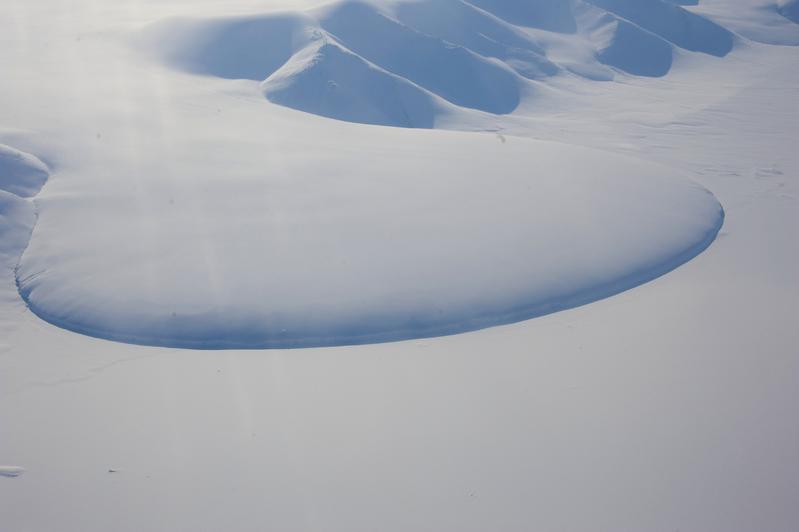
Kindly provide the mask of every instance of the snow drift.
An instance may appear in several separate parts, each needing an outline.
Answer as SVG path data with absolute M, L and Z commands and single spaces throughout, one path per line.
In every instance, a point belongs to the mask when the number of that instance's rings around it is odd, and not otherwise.
M 799 0 L 778 0 L 778 11 L 784 16 L 790 20 L 799 24 Z

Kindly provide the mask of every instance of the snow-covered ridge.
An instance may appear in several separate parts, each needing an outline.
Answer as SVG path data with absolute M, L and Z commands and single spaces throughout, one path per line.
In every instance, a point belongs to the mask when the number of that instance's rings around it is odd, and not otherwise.
M 342 0 L 316 10 L 224 19 L 167 21 L 149 29 L 145 42 L 176 67 L 196 73 L 263 81 L 263 93 L 271 102 L 329 117 L 356 122 L 409 127 L 433 127 L 437 115 L 468 109 L 497 114 L 511 113 L 535 84 L 564 70 L 599 79 L 611 79 L 614 70 L 640 76 L 663 76 L 669 72 L 675 48 L 722 57 L 733 48 L 734 34 L 717 24 L 666 0 L 541 0 L 529 3 L 512 0 Z M 554 34 L 563 35 L 579 53 L 561 64 L 546 57 Z

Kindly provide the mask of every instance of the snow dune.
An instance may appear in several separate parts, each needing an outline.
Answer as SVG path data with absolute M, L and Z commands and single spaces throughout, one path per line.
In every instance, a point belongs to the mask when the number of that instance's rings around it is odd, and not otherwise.
M 674 47 L 720 57 L 729 53 L 734 43 L 733 34 L 719 25 L 672 2 L 661 0 L 580 0 L 574 3 L 555 0 L 524 2 L 505 0 L 394 0 L 390 1 L 346 0 L 308 11 L 205 20 L 177 19 L 157 24 L 146 33 L 145 44 L 172 65 L 187 71 L 226 78 L 263 81 L 263 95 L 272 102 L 303 111 L 352 122 L 422 128 L 434 127 L 437 116 L 473 110 L 493 114 L 512 114 L 525 94 L 535 90 L 536 84 L 567 69 L 595 78 L 596 65 L 606 65 L 630 75 L 657 77 L 670 72 Z M 569 58 L 564 66 L 546 57 L 554 34 L 562 34 L 582 48 L 591 50 L 587 57 Z M 364 100 L 363 108 L 352 102 Z

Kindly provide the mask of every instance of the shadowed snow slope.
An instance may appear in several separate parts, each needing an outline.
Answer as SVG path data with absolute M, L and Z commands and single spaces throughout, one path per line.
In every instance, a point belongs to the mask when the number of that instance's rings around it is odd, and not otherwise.
M 432 127 L 437 110 L 444 107 L 443 102 L 404 79 L 386 72 L 333 42 L 320 42 L 320 47 L 308 47 L 296 55 L 280 70 L 271 76 L 263 85 L 264 94 L 270 101 L 290 107 L 297 108 L 326 117 L 372 124 L 428 128 Z
M 696 51 L 718 56 L 723 56 L 730 52 L 733 46 L 733 36 L 729 31 L 709 20 L 675 5 L 659 0 L 585 0 L 590 3 L 614 13 L 647 30 L 687 50 Z
M 313 21 L 297 14 L 278 14 L 267 16 L 232 18 L 221 21 L 184 19 L 156 25 L 150 30 L 156 39 L 158 50 L 169 63 L 192 72 L 233 79 L 263 80 L 287 62 L 296 51 L 312 37 Z
M 524 76 L 533 79 L 539 79 L 557 73 L 557 67 L 545 58 L 545 49 L 529 35 L 495 17 L 488 13 L 460 0 L 421 0 L 423 1 L 401 3 L 396 6 L 396 15 L 398 20 L 407 26 L 424 33 L 463 47 L 483 56 L 500 59 Z
M 508 67 L 491 61 L 460 46 L 455 46 L 407 27 L 378 12 L 373 6 L 358 2 L 345 2 L 322 12 L 320 19 L 323 27 L 355 53 L 437 94 L 456 105 L 500 114 L 512 112 L 519 103 L 518 76 Z
M 512 0 L 471 0 L 471 3 L 484 9 L 516 25 L 533 27 L 560 32 L 572 32 L 577 29 L 570 2 L 561 0 L 530 0 L 526 1 Z
M 790 20 L 794 22 L 799 23 L 799 0 L 778 0 L 778 11 L 784 16 Z
M 632 74 L 644 76 L 664 76 L 672 67 L 672 48 L 669 43 L 656 35 L 646 31 L 631 23 L 604 12 L 595 22 L 593 35 L 597 42 L 602 43 L 596 55 L 597 59 L 604 64 L 616 67 Z
M 346 146 L 309 158 L 300 145 L 237 147 L 235 172 L 220 180 L 218 154 L 211 146 L 194 154 L 192 176 L 138 173 L 133 160 L 116 171 L 120 180 L 137 179 L 139 193 L 108 185 L 67 198 L 55 196 L 40 200 L 41 220 L 19 270 L 20 291 L 32 310 L 46 320 L 72 330 L 101 337 L 137 343 L 198 348 L 252 348 L 318 346 L 387 341 L 455 333 L 523 319 L 590 302 L 642 283 L 688 260 L 710 244 L 722 222 L 722 210 L 712 195 L 694 184 L 664 176 L 665 170 L 598 152 L 562 145 L 465 133 L 354 129 Z M 351 151 L 368 155 L 353 159 Z
M 135 343 L 198 348 L 256 348 L 322 346 L 388 341 L 455 333 L 525 319 L 593 301 L 650 280 L 696 255 L 714 239 L 724 216 L 714 196 L 660 168 L 585 149 L 500 136 L 363 127 L 290 112 L 282 106 L 344 121 L 410 128 L 435 128 L 440 120 L 459 127 L 495 128 L 499 114 L 510 114 L 545 85 L 584 80 L 561 72 L 584 72 L 588 78 L 620 71 L 653 78 L 670 71 L 674 46 L 719 56 L 729 51 L 731 33 L 678 5 L 655 0 L 638 4 L 620 0 L 508 2 L 497 0 L 338 1 L 303 13 L 278 13 L 211 19 L 173 19 L 151 25 L 140 41 L 179 70 L 222 79 L 192 78 L 169 69 L 157 73 L 182 84 L 174 93 L 154 90 L 147 81 L 153 67 L 148 61 L 126 90 L 149 95 L 136 114 L 125 117 L 126 131 L 98 147 L 99 134 L 62 151 L 80 160 L 60 166 L 61 191 L 37 200 L 40 214 L 33 238 L 17 269 L 18 291 L 37 315 L 62 327 L 91 335 Z M 30 196 L 44 180 L 46 169 L 28 156 L 1 151 L 15 177 L 9 183 Z M 115 131 L 120 121 L 115 106 L 86 108 L 94 128 Z M 118 89 L 88 80 L 99 101 L 121 97 Z M 262 104 L 260 94 L 279 106 Z M 31 231 L 32 217 L 19 235 Z
M 34 156 L 0 144 L 0 326 L 3 322 L 1 314 L 9 308 L 14 308 L 13 303 L 18 303 L 19 299 L 16 289 L 14 273 L 21 255 L 27 245 L 36 220 L 34 207 L 29 198 L 37 194 L 48 178 L 49 172 L 45 164 Z
M 31 155 L 0 144 L 0 190 L 22 197 L 30 197 L 37 194 L 46 181 L 49 173 L 45 164 L 35 157 Z
M 665 0 L 537 0 L 526 2 L 515 0 L 343 0 L 305 13 L 285 13 L 213 20 L 171 20 L 151 27 L 144 43 L 172 65 L 191 72 L 235 79 L 265 80 L 264 93 L 269 100 L 302 111 L 353 122 L 410 127 L 434 127 L 438 115 L 474 110 L 495 114 L 509 114 L 517 108 L 525 92 L 533 92 L 537 85 L 562 71 L 557 63 L 547 57 L 549 46 L 560 39 L 591 52 L 578 54 L 579 58 L 562 57 L 570 71 L 596 79 L 607 79 L 607 75 L 596 75 L 602 64 L 632 75 L 656 77 L 666 75 L 672 67 L 672 47 L 724 57 L 733 47 L 732 33 L 712 21 Z M 278 71 L 279 84 L 268 78 Z M 319 43 L 335 44 L 336 48 L 324 47 Z

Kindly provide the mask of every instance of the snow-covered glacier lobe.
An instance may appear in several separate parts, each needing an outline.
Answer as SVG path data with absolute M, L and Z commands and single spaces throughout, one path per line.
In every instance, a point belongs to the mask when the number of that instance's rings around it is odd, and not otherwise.
M 566 145 L 481 134 L 347 126 L 336 141 L 319 142 L 312 148 L 298 139 L 236 145 L 234 152 L 195 140 L 177 153 L 199 146 L 190 162 L 159 163 L 160 174 L 132 160 L 109 170 L 115 177 L 85 190 L 72 189 L 40 199 L 40 222 L 19 269 L 19 289 L 35 314 L 57 325 L 89 335 L 135 343 L 194 348 L 282 348 L 379 342 L 456 333 L 538 316 L 605 297 L 656 277 L 700 253 L 714 238 L 724 218 L 721 207 L 709 192 L 658 167 L 599 152 Z M 337 122 L 321 121 L 321 130 Z

